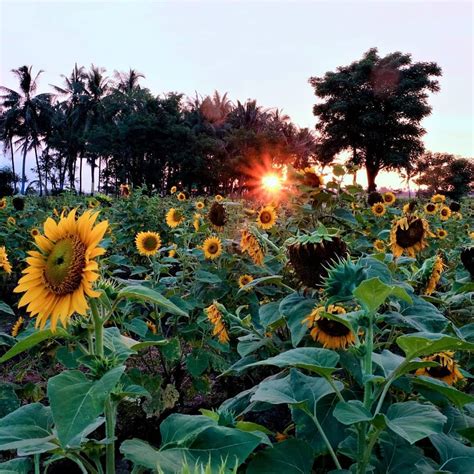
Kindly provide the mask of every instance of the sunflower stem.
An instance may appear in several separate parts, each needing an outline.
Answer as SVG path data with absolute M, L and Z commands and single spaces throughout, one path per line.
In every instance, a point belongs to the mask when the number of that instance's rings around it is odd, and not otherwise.
M 34 457 L 34 466 L 35 474 L 40 474 L 40 454 L 35 454 Z
M 95 354 L 100 357 L 104 355 L 104 348 L 103 325 L 104 323 L 100 316 L 97 304 L 95 299 L 91 298 L 90 301 L 91 310 L 94 324 L 95 342 Z
M 115 474 L 115 436 L 116 414 L 116 405 L 114 404 L 109 396 L 106 401 L 105 407 L 106 429 L 106 435 L 108 442 L 106 446 L 106 474 Z

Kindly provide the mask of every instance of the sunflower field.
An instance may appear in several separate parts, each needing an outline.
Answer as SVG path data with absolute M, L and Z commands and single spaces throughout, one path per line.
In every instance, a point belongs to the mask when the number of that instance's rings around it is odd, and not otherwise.
M 176 184 L 165 197 L 123 185 L 120 196 L 7 197 L 0 200 L 0 473 L 244 473 L 255 474 L 278 473 L 470 473 L 474 471 L 474 391 L 472 383 L 474 336 L 474 235 L 472 199 L 454 203 L 442 194 L 409 200 L 390 192 L 366 194 L 358 184 L 343 185 L 346 170 L 337 164 L 326 184 L 313 168 L 294 172 L 282 191 L 246 199 L 223 196 L 191 196 Z

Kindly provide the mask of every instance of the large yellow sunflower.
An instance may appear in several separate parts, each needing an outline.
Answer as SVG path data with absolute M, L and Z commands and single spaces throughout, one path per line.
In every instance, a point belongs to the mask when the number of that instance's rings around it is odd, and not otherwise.
M 222 252 L 222 243 L 219 237 L 213 236 L 206 238 L 202 247 L 206 259 L 210 259 L 212 260 L 220 256 Z
M 388 205 L 389 205 L 393 204 L 396 200 L 395 194 L 391 192 L 387 192 L 383 194 L 384 203 Z
M 159 234 L 155 232 L 148 231 L 146 232 L 141 232 L 136 235 L 135 241 L 136 247 L 140 255 L 151 256 L 155 255 L 161 246 L 161 239 Z
M 446 198 L 444 195 L 440 194 L 436 194 L 431 197 L 431 201 L 434 203 L 441 203 L 445 202 Z
M 437 211 L 438 208 L 436 204 L 432 203 L 427 203 L 424 207 L 425 213 L 430 215 L 434 215 Z
M 8 260 L 8 256 L 6 250 L 4 246 L 0 246 L 0 268 L 1 268 L 8 274 L 10 274 L 12 270 L 12 267 Z
M 272 206 L 265 206 L 259 211 L 257 219 L 257 226 L 265 230 L 271 229 L 275 225 L 277 217 L 277 214 L 275 210 Z
M 26 260 L 29 266 L 23 271 L 24 275 L 13 292 L 25 293 L 19 301 L 18 307 L 27 306 L 27 310 L 32 317 L 36 316 L 36 327 L 44 328 L 48 319 L 51 319 L 51 330 L 55 330 L 59 319 L 64 328 L 75 311 L 81 315 L 85 315 L 88 308 L 87 297 L 99 297 L 100 293 L 92 289 L 93 282 L 98 279 L 98 264 L 94 259 L 105 253 L 105 249 L 98 246 L 108 228 L 108 221 L 103 221 L 94 226 L 99 212 L 87 211 L 77 219 L 75 208 L 66 216 L 61 217 L 58 223 L 50 217 L 44 222 L 44 235 L 39 235 L 34 238 L 39 251 L 29 251 L 29 256 Z
M 218 337 L 219 342 L 223 344 L 229 342 L 229 337 L 226 326 L 224 322 L 223 317 L 221 313 L 214 303 L 205 309 L 206 314 L 209 320 L 213 324 L 214 328 L 213 331 L 213 335 Z
M 424 249 L 427 245 L 425 239 L 429 236 L 433 236 L 429 229 L 427 221 L 419 217 L 413 215 L 409 215 L 394 222 L 390 234 L 390 242 L 393 255 L 397 258 L 405 252 L 409 257 L 414 257 L 416 253 Z
M 457 365 L 454 359 L 454 352 L 450 351 L 445 351 L 423 358 L 424 361 L 436 362 L 440 365 L 436 367 L 427 367 L 421 368 L 416 371 L 416 375 L 423 375 L 441 380 L 450 385 L 451 385 L 464 378 Z
M 166 222 L 168 226 L 172 228 L 176 228 L 178 226 L 184 221 L 184 217 L 179 209 L 172 208 L 167 212 L 166 217 Z
M 335 349 L 344 348 L 355 343 L 355 338 L 354 334 L 348 327 L 341 323 L 324 317 L 323 312 L 336 315 L 342 315 L 346 313 L 345 309 L 339 306 L 333 305 L 329 305 L 327 309 L 323 306 L 316 307 L 302 322 L 302 324 L 306 323 L 311 330 L 310 334 L 313 339 L 322 344 L 324 348 Z
M 440 219 L 444 221 L 448 220 L 451 216 L 452 212 L 448 206 L 442 206 L 440 210 Z
M 246 274 L 239 276 L 238 283 L 239 287 L 242 288 L 249 283 L 253 281 L 253 277 L 250 275 Z
M 386 212 L 386 208 L 384 204 L 382 203 L 375 203 L 371 208 L 373 214 L 378 217 L 382 217 Z
M 443 259 L 440 256 L 436 256 L 431 272 L 431 274 L 424 292 L 425 295 L 430 295 L 434 292 L 439 281 L 444 267 Z

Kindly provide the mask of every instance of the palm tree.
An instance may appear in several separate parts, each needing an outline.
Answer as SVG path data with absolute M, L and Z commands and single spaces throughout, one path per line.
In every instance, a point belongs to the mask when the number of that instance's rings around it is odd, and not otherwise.
M 122 72 L 114 71 L 114 75 L 116 82 L 116 89 L 122 93 L 129 94 L 141 88 L 140 87 L 139 83 L 140 78 L 145 78 L 144 74 L 139 72 L 134 69 L 130 68 L 128 72 Z
M 3 101 L 3 106 L 11 111 L 10 132 L 15 131 L 15 136 L 19 137 L 15 144 L 20 144 L 23 152 L 21 193 L 25 194 L 26 172 L 26 155 L 29 150 L 34 149 L 38 176 L 39 181 L 40 195 L 42 194 L 42 185 L 41 172 L 38 160 L 37 149 L 40 144 L 42 131 L 40 127 L 40 116 L 51 107 L 52 94 L 42 94 L 34 95 L 37 89 L 38 78 L 43 71 L 41 69 L 33 78 L 32 68 L 25 65 L 17 69 L 13 69 L 12 73 L 19 79 L 20 91 L 18 92 L 2 86 L 0 88 L 5 93 L 2 97 Z
M 14 97 L 11 101 L 7 98 L 11 94 L 8 94 L 1 105 L 2 111 L 0 117 L 0 139 L 4 145 L 4 150 L 5 154 L 9 149 L 11 153 L 11 164 L 13 176 L 16 177 L 15 168 L 14 151 L 13 140 L 17 132 L 18 122 L 18 104 Z M 14 191 L 16 192 L 16 187 Z
M 233 109 L 233 105 L 231 101 L 227 97 L 227 93 L 221 96 L 216 89 L 212 97 L 208 96 L 200 103 L 199 108 L 202 114 L 208 122 L 216 126 L 222 125 L 226 120 L 229 114 Z

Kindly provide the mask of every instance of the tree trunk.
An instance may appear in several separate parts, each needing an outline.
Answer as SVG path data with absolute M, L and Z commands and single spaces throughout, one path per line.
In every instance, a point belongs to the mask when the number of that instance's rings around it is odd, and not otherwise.
M 37 169 L 38 178 L 39 182 L 40 195 L 41 197 L 43 193 L 42 190 L 42 181 L 41 172 L 38 159 L 37 148 L 35 144 L 34 146 L 35 158 Z
M 96 157 L 92 158 L 90 163 L 91 173 L 91 195 L 95 194 L 94 193 L 95 181 L 95 158 Z
M 379 170 L 374 164 L 370 163 L 366 163 L 366 171 L 367 175 L 368 187 L 367 191 L 370 193 L 376 191 L 377 186 L 376 185 L 375 180 L 378 174 Z
M 98 186 L 97 188 L 100 193 L 101 185 L 101 174 L 102 158 L 103 157 L 99 156 L 98 169 Z
M 81 152 L 80 158 L 80 162 L 79 177 L 79 194 L 81 195 L 83 194 L 82 189 L 82 180 L 83 162 L 83 156 Z
M 10 138 L 10 146 L 11 154 L 12 168 L 14 183 L 14 193 L 16 193 L 16 179 L 15 166 L 14 158 L 13 143 L 12 138 Z
M 25 138 L 22 167 L 22 175 L 21 194 L 23 195 L 25 194 L 26 174 L 26 159 L 27 149 L 28 143 L 26 138 Z

